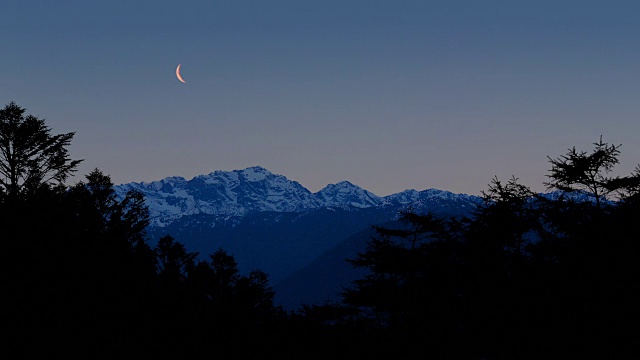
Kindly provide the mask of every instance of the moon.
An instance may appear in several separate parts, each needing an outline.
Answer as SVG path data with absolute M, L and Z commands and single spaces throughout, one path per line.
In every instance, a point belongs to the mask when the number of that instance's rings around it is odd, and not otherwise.
M 184 81 L 180 74 L 180 70 L 181 64 L 179 64 L 176 69 L 176 75 L 179 81 L 183 83 L 186 83 L 186 81 Z

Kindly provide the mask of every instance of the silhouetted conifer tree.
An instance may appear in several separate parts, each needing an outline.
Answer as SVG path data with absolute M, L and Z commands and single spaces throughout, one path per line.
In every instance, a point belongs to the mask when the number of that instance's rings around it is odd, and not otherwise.
M 408 211 L 400 213 L 400 227 L 387 227 L 375 226 L 376 235 L 368 242 L 366 251 L 347 261 L 356 267 L 364 267 L 370 270 L 369 274 L 363 279 L 355 281 L 352 287 L 343 290 L 343 303 L 358 310 L 359 315 L 356 321 L 370 327 L 392 331 L 398 342 L 402 338 L 409 339 L 428 338 L 429 344 L 435 345 L 451 334 L 456 333 L 459 319 L 459 295 L 457 286 L 459 279 L 458 262 L 459 240 L 456 232 L 449 227 L 449 222 L 430 213 L 423 215 Z M 347 313 L 348 318 L 354 316 Z
M 620 149 L 621 145 L 610 144 L 602 141 L 602 135 L 599 141 L 594 143 L 595 149 L 589 154 L 584 151 L 577 151 L 575 147 L 571 148 L 568 153 L 557 159 L 548 158 L 552 165 L 549 176 L 550 181 L 546 183 L 548 189 L 558 189 L 563 191 L 572 192 L 578 191 L 594 197 L 597 208 L 601 207 L 602 200 L 607 200 L 609 195 L 615 195 L 619 198 L 628 191 L 638 187 L 638 171 L 630 177 L 612 177 L 608 175 L 619 162 Z
M 197 257 L 198 253 L 191 253 L 186 250 L 183 244 L 176 242 L 173 236 L 167 235 L 159 239 L 155 249 L 155 253 L 158 260 L 158 273 L 162 282 L 166 284 L 177 284 L 185 281 L 188 275 L 188 270 L 195 266 L 195 260 Z
M 37 192 L 43 186 L 54 186 L 62 183 L 75 171 L 77 166 L 83 160 L 70 160 L 68 153 L 68 147 L 74 135 L 73 132 L 64 134 L 52 135 L 50 128 L 46 126 L 45 121 L 32 115 L 24 115 L 25 109 L 19 106 L 14 102 L 10 102 L 0 112 L 0 189 L 0 194 L 11 200 L 15 200 L 24 195 Z

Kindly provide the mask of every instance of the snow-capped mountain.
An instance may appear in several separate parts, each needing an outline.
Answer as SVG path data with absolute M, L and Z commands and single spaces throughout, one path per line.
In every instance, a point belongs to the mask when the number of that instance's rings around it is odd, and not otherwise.
M 243 216 L 250 212 L 257 211 L 296 212 L 312 209 L 321 206 L 321 202 L 312 193 L 297 182 L 292 181 L 281 175 L 276 175 L 261 167 L 256 166 L 241 170 L 227 171 L 216 171 L 206 175 L 199 175 L 190 180 L 179 177 L 169 177 L 161 180 L 148 183 L 130 183 L 116 186 L 116 193 L 121 197 L 129 190 L 135 189 L 143 193 L 150 211 L 153 226 L 163 227 L 185 215 L 202 214 L 234 216 Z
M 336 184 L 329 184 L 318 192 L 314 194 L 324 207 L 336 207 L 351 206 L 360 208 L 364 208 L 374 206 L 379 206 L 383 204 L 383 198 L 380 197 L 362 188 L 347 181 L 342 181 Z
M 430 188 L 425 190 L 419 191 L 411 189 L 384 197 L 384 204 L 407 209 L 409 207 L 419 212 L 426 210 L 438 210 L 445 213 L 448 208 L 454 207 L 459 209 L 467 208 L 468 211 L 483 201 L 481 197 L 465 194 L 458 194 L 447 191 Z
M 426 204 L 433 205 L 440 203 L 463 202 L 478 202 L 479 198 L 463 194 L 456 194 L 441 190 L 431 189 L 422 191 L 408 190 L 397 194 L 381 197 L 347 181 L 330 184 L 316 193 L 310 191 L 297 182 L 288 179 L 284 176 L 272 173 L 261 167 L 255 166 L 240 170 L 226 171 L 215 171 L 207 175 L 199 175 L 190 180 L 180 177 L 168 177 L 159 181 L 123 184 L 115 187 L 116 192 L 120 198 L 129 190 L 135 189 L 143 193 L 149 208 L 153 227 L 165 227 L 184 216 L 202 214 L 232 217 L 241 217 L 253 212 L 273 211 L 278 212 L 303 212 L 321 208 L 364 208 L 386 206 L 406 206 L 410 204 L 418 209 Z

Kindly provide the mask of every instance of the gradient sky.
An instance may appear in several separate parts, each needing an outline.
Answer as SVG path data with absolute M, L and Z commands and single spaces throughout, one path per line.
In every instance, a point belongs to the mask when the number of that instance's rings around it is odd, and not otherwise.
M 640 1 L 377 1 L 373 0 L 215 1 L 52 1 L 3 0 L 0 9 L 0 106 L 14 101 L 33 115 L 45 118 L 54 133 L 76 131 L 71 151 L 73 159 L 85 159 L 74 182 L 97 166 L 117 183 L 159 180 L 170 175 L 188 178 L 218 170 L 232 170 L 259 165 L 298 182 L 314 192 L 331 183 L 348 180 L 382 197 L 403 190 L 433 188 L 478 195 L 496 175 L 505 182 L 512 176 L 540 192 L 550 167 L 547 157 L 559 158 L 572 146 L 589 151 L 602 134 L 604 141 L 623 145 L 619 174 L 627 176 L 640 161 Z M 186 85 L 176 80 L 175 69 L 180 62 Z

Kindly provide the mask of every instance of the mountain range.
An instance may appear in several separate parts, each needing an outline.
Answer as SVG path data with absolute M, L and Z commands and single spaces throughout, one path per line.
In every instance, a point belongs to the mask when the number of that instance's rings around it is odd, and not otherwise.
M 347 181 L 330 184 L 314 194 L 299 183 L 256 166 L 239 170 L 214 172 L 187 180 L 182 177 L 168 177 L 159 181 L 121 184 L 114 187 L 117 195 L 121 198 L 130 190 L 138 190 L 143 194 L 150 213 L 151 222 L 148 231 L 151 246 L 162 236 L 170 235 L 183 244 L 189 252 L 197 252 L 200 260 L 209 260 L 208 255 L 221 248 L 235 258 L 242 274 L 258 268 L 269 274 L 270 282 L 276 292 L 275 303 L 291 310 L 300 305 L 337 300 L 341 289 L 362 275 L 362 271 L 352 268 L 345 260 L 364 250 L 367 241 L 372 234 L 372 226 L 390 224 L 398 220 L 399 211 L 410 207 L 417 212 L 424 213 L 428 211 L 441 216 L 469 215 L 482 201 L 481 197 L 430 188 L 420 191 L 412 189 L 381 197 Z
M 409 190 L 383 197 L 378 196 L 347 181 L 330 184 L 314 194 L 296 181 L 289 180 L 285 176 L 274 174 L 258 165 L 241 170 L 225 171 L 216 171 L 206 175 L 199 175 L 190 180 L 180 177 L 168 177 L 159 181 L 121 184 L 115 187 L 116 193 L 121 197 L 129 190 L 137 190 L 143 193 L 150 211 L 152 226 L 158 228 L 167 227 L 184 216 L 202 214 L 226 217 L 242 217 L 254 212 L 302 213 L 323 208 L 351 208 L 396 207 L 412 204 L 418 207 L 433 203 L 447 204 L 451 202 L 478 203 L 479 197 L 433 189 L 421 191 Z

